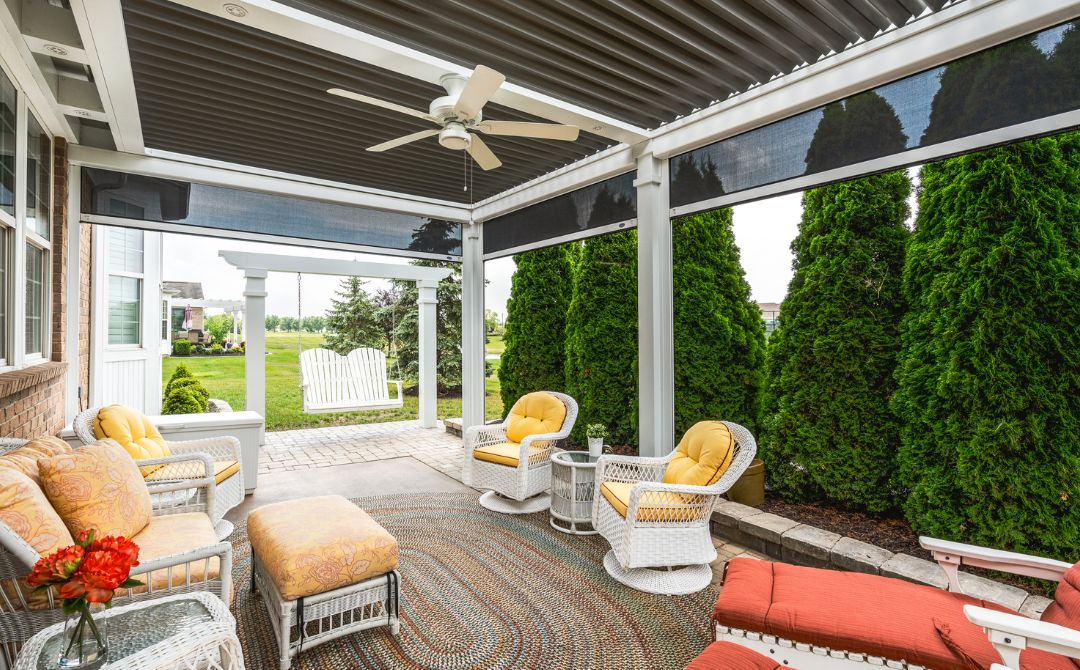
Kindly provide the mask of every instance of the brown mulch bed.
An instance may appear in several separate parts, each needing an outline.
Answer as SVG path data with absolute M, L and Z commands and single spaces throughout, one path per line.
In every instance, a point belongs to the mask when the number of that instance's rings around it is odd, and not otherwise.
M 895 553 L 902 553 L 932 561 L 930 553 L 919 546 L 918 537 L 904 518 L 879 518 L 824 502 L 795 503 L 784 501 L 774 493 L 768 492 L 764 503 L 760 506 L 761 510 L 884 548 Z M 964 571 L 1018 587 L 1037 595 L 1052 597 L 1056 583 L 974 568 L 964 567 Z

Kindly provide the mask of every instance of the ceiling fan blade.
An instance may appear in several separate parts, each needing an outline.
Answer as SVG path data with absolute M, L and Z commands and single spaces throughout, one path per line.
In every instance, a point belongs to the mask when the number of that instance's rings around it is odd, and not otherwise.
M 579 135 L 579 128 L 575 126 L 558 124 L 525 122 L 499 121 L 485 121 L 475 127 L 479 131 L 494 135 L 512 136 L 547 139 L 566 141 L 576 141 Z
M 442 130 L 437 128 L 428 130 L 421 131 L 404 136 L 376 145 L 367 148 L 367 151 L 374 152 L 380 152 L 384 151 L 425 138 L 434 136 L 439 134 Z
M 434 123 L 439 121 L 427 113 L 390 102 L 339 88 L 331 88 L 326 91 L 330 94 L 346 98 L 412 116 L 430 121 Z
M 497 157 L 478 135 L 472 133 L 471 142 L 467 150 L 469 154 L 484 171 L 498 168 L 502 165 L 501 161 Z
M 454 107 L 454 112 L 464 119 L 474 119 L 483 107 L 490 99 L 505 80 L 505 76 L 498 72 L 484 65 L 477 65 L 461 93 Z

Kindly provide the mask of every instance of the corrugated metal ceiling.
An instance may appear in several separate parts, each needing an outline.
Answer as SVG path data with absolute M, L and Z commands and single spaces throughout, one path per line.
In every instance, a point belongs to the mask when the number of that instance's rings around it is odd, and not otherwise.
M 285 4 L 466 66 L 485 64 L 506 74 L 510 81 L 642 127 L 655 127 L 828 54 L 948 3 L 944 0 L 534 0 L 528 2 L 460 0 L 278 0 Z M 585 133 L 574 143 L 485 136 L 505 165 L 491 172 L 472 169 L 473 194 L 464 192 L 463 154 L 442 149 L 433 137 L 379 155 L 363 151 L 368 146 L 426 128 L 422 121 L 330 96 L 326 88 L 341 87 L 422 110 L 444 91 L 439 87 L 183 7 L 166 0 L 122 0 L 145 141 L 151 147 L 371 187 L 465 202 L 485 198 L 607 147 L 611 141 Z M 508 120 L 540 120 L 490 103 L 484 117 Z

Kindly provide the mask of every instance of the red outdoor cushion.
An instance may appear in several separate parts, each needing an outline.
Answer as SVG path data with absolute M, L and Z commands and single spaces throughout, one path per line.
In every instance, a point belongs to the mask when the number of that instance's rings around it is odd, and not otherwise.
M 687 666 L 684 670 L 794 670 L 786 666 L 780 664 L 766 656 L 742 646 L 729 642 L 713 642 L 696 658 Z
M 1080 563 L 1076 563 L 1068 570 L 1056 588 L 1054 600 L 1041 616 L 1042 621 L 1080 630 Z M 1074 667 L 1080 668 L 1080 659 L 1071 659 Z
M 967 620 L 962 611 L 964 605 L 971 604 L 1001 611 L 1011 611 L 992 603 L 901 580 L 872 575 L 801 567 L 778 563 L 736 558 L 729 562 L 722 591 L 714 609 L 713 620 L 723 625 L 771 634 L 799 642 L 904 661 L 941 670 L 985 670 L 1001 660 L 980 628 Z M 1076 670 L 1070 661 L 1062 657 L 1027 651 L 1021 659 L 1024 670 Z

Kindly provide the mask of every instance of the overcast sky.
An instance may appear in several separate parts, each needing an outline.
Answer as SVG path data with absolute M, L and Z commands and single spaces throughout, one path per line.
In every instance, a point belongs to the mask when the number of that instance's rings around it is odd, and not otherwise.
M 791 274 L 790 244 L 796 233 L 801 210 L 799 193 L 734 207 L 734 231 L 754 300 L 762 302 L 779 302 L 784 296 Z M 250 242 L 169 234 L 164 235 L 164 280 L 201 282 L 207 299 L 242 299 L 244 281 L 241 272 L 225 263 L 218 255 L 218 250 L 231 249 L 287 254 L 293 253 L 317 257 L 374 260 L 390 263 L 406 263 L 407 259 Z M 486 274 L 489 281 L 485 295 L 486 306 L 504 315 L 514 268 L 512 258 L 506 258 L 486 263 Z M 332 297 L 340 282 L 340 278 L 305 274 L 302 280 L 303 315 L 323 314 L 330 306 Z M 297 311 L 297 280 L 295 275 L 272 273 L 268 280 L 267 314 L 295 315 Z M 369 280 L 370 290 L 387 285 L 383 280 Z

